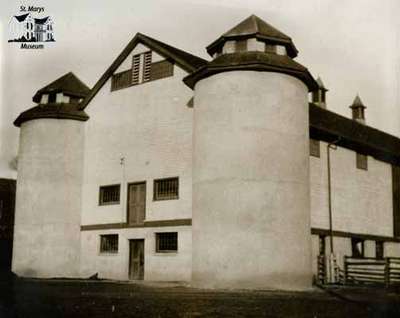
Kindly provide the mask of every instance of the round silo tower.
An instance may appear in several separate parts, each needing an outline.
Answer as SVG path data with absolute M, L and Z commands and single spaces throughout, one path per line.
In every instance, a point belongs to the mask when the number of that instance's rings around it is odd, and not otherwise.
M 193 285 L 199 287 L 224 288 L 265 288 L 304 289 L 312 286 L 309 182 L 309 143 L 308 92 L 317 89 L 317 84 L 305 67 L 294 61 L 297 51 L 291 39 L 256 16 L 252 15 L 209 45 L 207 49 L 213 60 L 185 78 L 185 83 L 194 90 L 193 217 L 192 221 L 193 239 Z
M 88 118 L 84 111 L 79 110 L 79 102 L 89 93 L 89 88 L 84 84 L 72 73 L 68 73 L 37 92 L 33 99 L 38 105 L 20 114 L 13 124 L 20 128 L 20 140 L 18 158 L 18 169 L 12 270 L 18 275 L 32 277 L 75 277 L 79 276 L 81 193 L 83 168 L 84 134 L 84 123 Z

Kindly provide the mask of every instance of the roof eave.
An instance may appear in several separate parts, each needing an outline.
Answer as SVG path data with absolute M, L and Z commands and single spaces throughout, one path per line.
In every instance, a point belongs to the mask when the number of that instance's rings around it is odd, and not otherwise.
M 258 33 L 249 33 L 247 34 L 238 35 L 232 36 L 227 36 L 223 35 L 206 47 L 206 49 L 209 55 L 212 56 L 224 42 L 237 39 L 243 39 L 250 38 L 255 37 L 253 38 L 264 40 L 268 40 L 275 43 L 284 45 L 288 50 L 288 55 L 293 58 L 294 58 L 298 55 L 298 51 L 296 47 L 290 38 L 286 39 L 268 36 L 263 35 Z
M 302 70 L 298 70 L 278 65 L 274 65 L 257 62 L 249 62 L 245 63 L 233 65 L 209 66 L 210 65 L 205 66 L 186 76 L 183 80 L 186 85 L 192 89 L 194 89 L 195 84 L 199 81 L 210 76 L 220 73 L 225 72 L 242 70 L 240 71 L 253 71 L 274 72 L 281 73 L 293 76 L 302 81 L 307 87 L 310 92 L 314 90 L 318 87 L 317 83 L 307 69 Z

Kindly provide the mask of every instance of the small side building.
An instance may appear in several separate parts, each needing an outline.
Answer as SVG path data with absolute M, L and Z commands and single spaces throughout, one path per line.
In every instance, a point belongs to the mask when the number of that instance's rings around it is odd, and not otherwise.
M 0 276 L 4 273 L 9 272 L 11 269 L 13 238 L 14 220 L 15 207 L 15 203 L 16 181 L 11 179 L 0 178 Z

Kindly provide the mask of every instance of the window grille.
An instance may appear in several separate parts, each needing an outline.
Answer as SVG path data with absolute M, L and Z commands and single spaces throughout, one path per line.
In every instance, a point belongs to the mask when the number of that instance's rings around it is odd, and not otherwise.
M 178 249 L 178 237 L 177 232 L 166 232 L 164 233 L 156 233 L 156 252 L 176 252 Z
M 150 80 L 155 80 L 167 77 L 173 76 L 173 64 L 170 62 L 166 60 L 162 61 L 161 61 L 153 63 L 151 65 Z
M 243 52 L 247 51 L 247 40 L 239 40 L 235 42 L 235 51 L 238 52 Z
M 131 81 L 132 85 L 135 85 L 139 83 L 139 74 L 140 58 L 140 54 L 133 56 L 132 65 L 132 74 Z
M 130 74 L 131 73 L 129 69 L 128 71 L 124 71 L 119 73 L 114 74 L 112 77 L 111 85 L 111 89 L 112 91 L 122 89 L 130 86 L 131 77 Z
M 154 200 L 163 200 L 178 199 L 179 187 L 179 180 L 176 176 L 176 178 L 171 178 L 155 180 L 154 183 Z
M 143 66 L 143 82 L 146 82 L 150 80 L 151 66 L 152 56 L 152 52 L 150 51 L 149 52 L 145 52 L 143 55 L 144 55 Z
M 358 169 L 367 170 L 368 170 L 368 164 L 367 155 L 365 155 L 357 153 L 356 156 L 356 165 Z
M 118 204 L 120 200 L 120 185 L 111 185 L 109 186 L 101 186 L 100 188 L 100 192 L 99 205 L 116 204 Z
M 310 139 L 310 155 L 316 157 L 320 157 L 320 140 Z
M 100 253 L 118 253 L 118 234 L 108 234 L 106 235 L 100 235 Z

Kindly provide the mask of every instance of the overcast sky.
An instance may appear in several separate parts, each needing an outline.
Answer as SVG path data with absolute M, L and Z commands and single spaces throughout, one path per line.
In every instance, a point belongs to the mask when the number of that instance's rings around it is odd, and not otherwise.
M 39 1 L 23 2 L 2 0 L 0 7 L 1 28 L 0 41 L 0 177 L 15 177 L 9 167 L 9 161 L 16 155 L 18 142 L 18 129 L 12 126 L 13 121 L 21 111 L 33 106 L 32 97 L 36 91 L 71 70 L 91 88 L 137 31 L 208 59 L 205 47 L 223 33 L 253 13 L 291 37 L 299 50 L 297 61 L 306 66 L 315 77 L 321 76 L 328 90 L 328 108 L 346 116 L 351 115 L 348 107 L 358 92 L 367 108 L 366 115 L 368 124 L 400 137 L 400 53 L 400 1 L 396 0 L 184 0 L 133 0 L 121 1 L 99 0 Z M 48 44 L 41 50 L 22 50 L 17 43 L 8 43 L 8 24 L 11 17 L 20 14 L 19 5 L 44 6 L 45 12 L 37 17 L 53 17 L 56 42 Z

